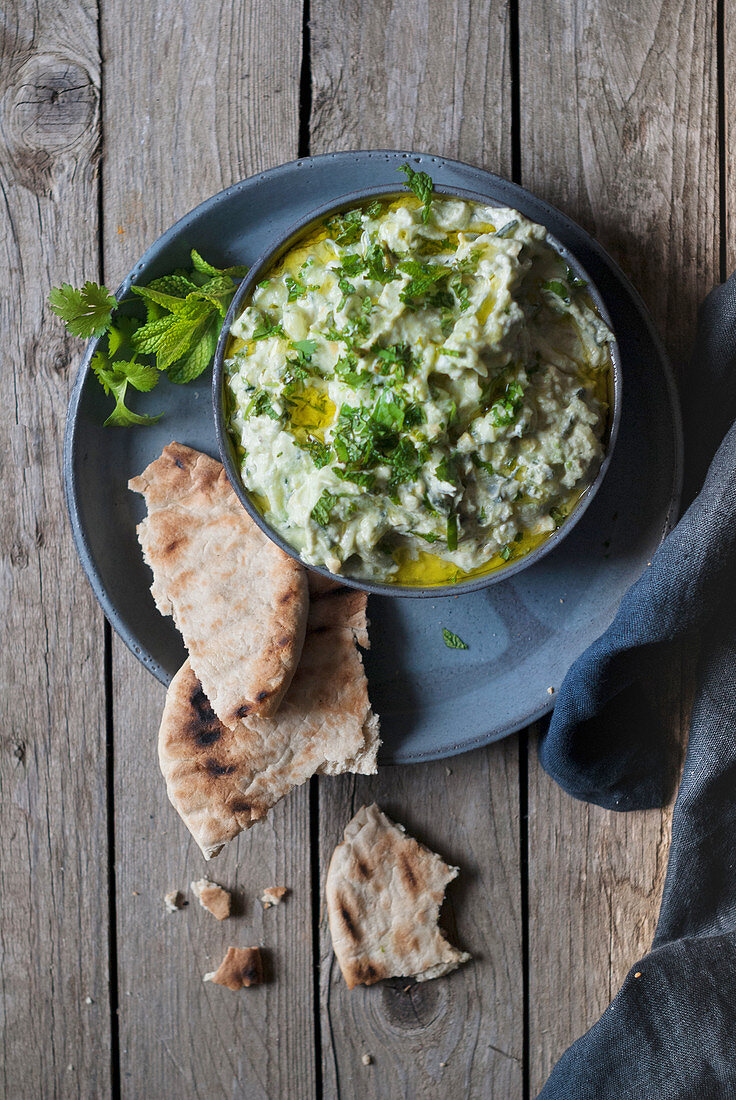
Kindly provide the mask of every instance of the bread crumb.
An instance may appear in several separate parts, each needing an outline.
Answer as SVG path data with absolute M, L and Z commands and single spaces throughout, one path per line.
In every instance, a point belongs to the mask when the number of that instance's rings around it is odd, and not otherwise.
M 164 896 L 164 901 L 167 911 L 171 912 L 175 912 L 181 909 L 188 904 L 180 891 L 175 890 L 168 893 Z
M 261 901 L 264 909 L 269 909 L 280 904 L 288 891 L 285 886 L 274 886 L 265 888 L 261 897 Z
M 262 983 L 264 979 L 263 965 L 259 947 L 237 948 L 230 946 L 217 971 L 203 975 L 203 981 L 218 984 L 235 991 Z
M 85 1004 L 90 1005 L 94 1004 L 94 1003 L 93 999 L 89 996 L 88 995 L 85 999 Z
M 641 977 L 641 972 L 635 972 L 634 977 L 634 978 L 638 978 L 637 979 Z
M 230 916 L 231 906 L 231 894 L 221 886 L 205 878 L 190 883 L 193 892 L 197 897 L 201 906 L 218 920 L 222 921 Z
M 452 775 L 452 770 L 448 767 L 446 767 L 446 773 L 448 776 Z
M 373 1060 L 371 1055 L 367 1053 L 363 1053 L 361 1060 L 363 1065 L 368 1066 L 372 1064 Z
M 547 694 L 552 695 L 556 692 L 553 686 L 549 686 L 547 689 Z

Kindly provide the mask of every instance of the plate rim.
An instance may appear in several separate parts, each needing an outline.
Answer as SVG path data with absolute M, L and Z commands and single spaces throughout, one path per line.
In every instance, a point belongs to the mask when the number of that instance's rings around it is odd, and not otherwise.
M 661 337 L 642 297 L 618 264 L 595 238 L 567 214 L 522 186 L 484 168 L 438 154 L 398 149 L 353 149 L 296 158 L 242 179 L 208 197 L 180 217 L 151 243 L 118 286 L 114 296 L 119 300 L 127 293 L 130 286 L 168 239 L 176 236 L 204 214 L 245 187 L 321 162 L 367 156 L 371 158 L 417 158 L 418 163 L 428 161 L 480 174 L 502 187 L 510 187 L 555 217 L 564 219 L 583 234 L 598 257 L 608 266 L 636 310 L 656 351 L 665 386 L 671 418 L 674 459 L 670 497 L 660 534 L 658 547 L 674 527 L 682 499 L 684 472 L 684 440 L 681 405 L 673 368 Z M 68 401 L 62 452 L 62 471 L 65 501 L 75 546 L 80 562 L 105 617 L 132 654 L 166 687 L 171 679 L 153 657 L 140 648 L 124 628 L 117 610 L 111 602 L 96 566 L 82 525 L 78 504 L 78 485 L 73 461 L 79 421 L 78 414 L 82 391 L 90 371 L 90 364 L 101 337 L 88 342 L 78 367 Z M 401 752 L 385 764 L 417 763 L 443 759 L 489 745 L 539 721 L 555 709 L 556 696 L 501 727 L 452 744 L 436 751 Z

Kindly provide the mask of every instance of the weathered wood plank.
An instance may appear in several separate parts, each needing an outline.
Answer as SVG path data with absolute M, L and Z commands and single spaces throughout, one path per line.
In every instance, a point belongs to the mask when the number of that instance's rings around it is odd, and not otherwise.
M 725 196 L 725 224 L 723 228 L 725 243 L 726 274 L 730 275 L 736 267 L 736 84 L 736 9 L 736 3 L 732 0 L 725 0 L 724 6 L 723 47 L 723 90 L 724 94 L 723 131 L 721 135 L 724 173 L 723 185 Z
M 312 1097 L 314 1080 L 308 791 L 297 791 L 272 816 L 207 866 L 168 802 L 156 758 L 156 738 L 164 692 L 116 640 L 114 650 L 115 791 L 122 1096 Z M 205 10 L 197 3 L 167 4 L 106 0 L 103 10 L 105 171 L 104 249 L 106 270 L 113 284 L 162 230 L 201 199 L 246 175 L 297 155 L 301 6 L 284 6 L 272 0 L 246 0 Z M 227 945 L 265 944 L 273 982 L 238 995 L 215 986 L 202 986 L 202 973 L 216 967 Z M 239 891 L 243 912 L 220 925 L 192 899 L 184 912 L 164 914 L 163 894 L 205 874 Z M 258 899 L 264 886 L 289 885 L 292 895 L 281 908 L 264 913 Z
M 692 0 L 651 0 L 633 3 L 574 0 L 543 6 L 520 0 L 522 182 L 582 222 L 613 254 L 643 293 L 677 363 L 681 364 L 689 353 L 697 302 L 718 277 L 717 137 L 715 3 L 699 4 Z M 529 763 L 529 842 L 531 1086 L 533 1096 L 562 1050 L 594 1021 L 616 991 L 630 964 L 650 946 L 663 884 L 671 811 L 617 815 L 576 803 L 556 789 L 539 768 L 533 743 Z M 682 728 L 683 699 L 678 668 L 658 703 L 676 737 Z
M 342 1097 L 493 1096 L 513 1098 L 521 1095 L 523 1022 L 519 853 L 518 748 L 516 740 L 448 762 L 408 768 L 385 768 L 373 779 L 320 779 L 320 867 L 322 884 L 331 853 L 351 815 L 364 802 L 374 800 L 418 837 L 461 867 L 461 878 L 451 885 L 445 909 L 447 929 L 475 956 L 473 963 L 445 979 L 406 989 L 406 982 L 393 982 L 348 992 L 335 962 L 323 912 L 321 924 L 322 1045 L 325 1095 Z M 311 0 L 312 115 L 311 152 L 370 147 L 412 148 L 458 157 L 510 175 L 511 149 L 508 13 L 504 2 L 359 3 L 346 5 L 327 0 Z M 364 1052 L 374 1059 L 368 1068 L 361 1063 Z
M 62 443 L 67 397 L 80 349 L 44 304 L 51 284 L 95 277 L 99 135 L 99 67 L 95 2 L 47 3 L 42 9 L 21 0 L 4 8 L 0 33 L 0 250 L 5 276 L 0 294 L 0 326 L 4 335 L 2 366 L 6 413 L 0 426 L 3 516 L 0 526 L 0 681 L 3 685 L 0 748 L 0 1094 L 9 1097 L 94 1097 L 107 1095 L 110 1079 L 110 1030 L 107 934 L 108 923 L 103 651 L 103 621 L 76 559 L 67 521 L 61 478 Z
M 348 992 L 333 953 L 324 906 L 321 915 L 322 1044 L 325 1095 L 343 1098 L 444 1096 L 449 1097 L 521 1097 L 522 1076 L 522 973 L 519 880 L 518 739 L 512 738 L 494 747 L 433 764 L 387 768 L 370 778 L 347 777 L 320 781 L 320 861 L 323 898 L 326 867 L 348 821 L 362 804 L 375 802 L 395 820 L 462 872 L 449 887 L 440 922 L 452 941 L 473 955 L 473 961 L 446 978 L 415 985 L 399 979 Z M 372 1057 L 371 1066 L 361 1064 L 364 1053 Z

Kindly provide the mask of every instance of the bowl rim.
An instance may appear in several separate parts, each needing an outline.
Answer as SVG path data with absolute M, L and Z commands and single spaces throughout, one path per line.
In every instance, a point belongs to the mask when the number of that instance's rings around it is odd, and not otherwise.
M 546 232 L 546 240 L 576 274 L 586 282 L 586 288 L 599 314 L 614 336 L 609 346 L 612 366 L 612 400 L 607 428 L 605 452 L 594 479 L 583 491 L 570 514 L 548 538 L 524 556 L 486 574 L 449 584 L 426 586 L 410 586 L 366 580 L 332 572 L 324 566 L 305 562 L 299 553 L 259 512 L 242 481 L 235 457 L 234 445 L 227 426 L 224 370 L 225 350 L 230 338 L 230 329 L 243 307 L 243 302 L 267 269 L 272 267 L 313 224 L 327 217 L 380 198 L 386 199 L 406 196 L 412 192 L 398 181 L 395 186 L 376 185 L 355 190 L 316 207 L 293 223 L 260 253 L 234 294 L 220 331 L 213 361 L 212 382 L 213 415 L 220 457 L 233 490 L 246 511 L 272 542 L 307 569 L 356 589 L 379 595 L 408 598 L 446 597 L 471 593 L 508 579 L 535 564 L 557 547 L 578 523 L 596 495 L 610 465 L 620 427 L 623 387 L 620 348 L 603 295 L 577 257 L 541 222 Z M 471 189 L 434 185 L 433 195 L 459 199 L 498 209 L 513 209 Z

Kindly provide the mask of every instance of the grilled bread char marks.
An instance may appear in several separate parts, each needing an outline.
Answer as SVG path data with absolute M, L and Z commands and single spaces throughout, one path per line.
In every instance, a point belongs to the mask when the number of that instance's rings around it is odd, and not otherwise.
M 294 673 L 303 647 L 309 602 L 305 568 L 274 545 L 242 508 L 230 485 L 222 465 L 206 455 L 178 443 L 170 443 L 147 469 L 129 482 L 129 488 L 144 495 L 149 513 L 137 528 L 145 560 L 154 572 L 152 593 L 159 611 L 173 616 L 188 649 L 190 661 L 218 719 L 229 728 L 248 715 L 275 715 Z
M 366 594 L 342 588 L 313 599 L 300 664 L 275 718 L 248 716 L 229 730 L 217 719 L 188 660 L 177 673 L 168 690 L 159 736 L 159 758 L 169 797 L 208 860 L 218 853 L 224 844 L 262 818 L 276 802 L 315 773 L 336 774 L 348 771 L 369 774 L 375 773 L 379 723 L 370 706 L 365 675 L 356 640 L 367 641 Z
M 326 890 L 330 930 L 337 959 L 349 988 L 396 976 L 415 977 L 418 982 L 441 976 L 468 960 L 470 956 L 454 947 L 444 938 L 437 923 L 447 884 L 458 875 L 458 869 L 447 865 L 440 857 L 406 834 L 402 827 L 391 822 L 375 804 L 360 809 L 345 829 L 343 842 L 335 849 L 328 870 Z

